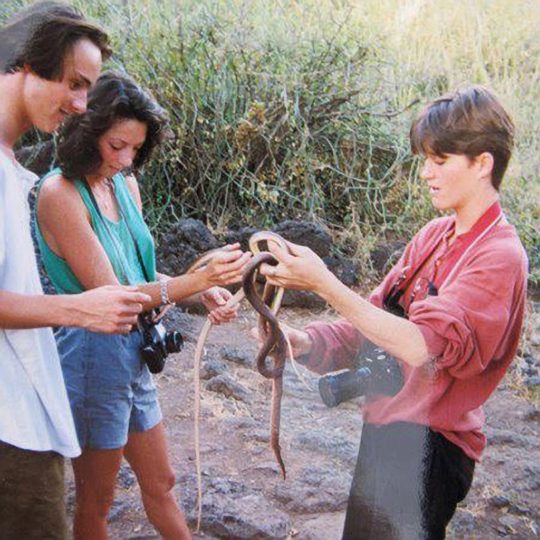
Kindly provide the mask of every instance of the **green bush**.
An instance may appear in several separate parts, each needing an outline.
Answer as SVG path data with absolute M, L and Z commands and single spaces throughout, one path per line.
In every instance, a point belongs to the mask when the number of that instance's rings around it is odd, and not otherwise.
M 538 203 L 538 142 L 539 108 L 537 16 L 530 1 L 478 0 L 475 4 L 462 0 L 427 8 L 425 3 L 371 0 L 351 5 L 346 1 L 240 0 L 185 1 L 165 0 L 76 0 L 76 4 L 88 15 L 97 19 L 111 32 L 115 53 L 110 65 L 126 69 L 155 95 L 170 114 L 174 139 L 162 148 L 140 177 L 147 218 L 158 236 L 181 216 L 199 217 L 215 230 L 249 224 L 266 227 L 283 218 L 306 218 L 323 222 L 342 240 L 341 246 L 368 266 L 369 251 L 377 242 L 408 237 L 435 214 L 418 175 L 418 161 L 411 156 L 408 144 L 408 127 L 420 104 L 464 81 L 490 84 L 511 108 L 518 124 L 517 152 L 503 186 L 503 204 L 526 246 L 531 262 L 531 282 L 540 285 L 540 255 Z M 8 0 L 1 9 L 5 14 L 21 1 Z

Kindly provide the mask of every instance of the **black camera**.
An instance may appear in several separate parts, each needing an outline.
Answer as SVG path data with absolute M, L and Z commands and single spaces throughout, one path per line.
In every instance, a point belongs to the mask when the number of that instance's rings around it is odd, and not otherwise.
M 351 370 L 344 370 L 319 377 L 319 391 L 323 402 L 329 407 L 334 407 L 345 401 L 367 394 L 396 395 L 403 386 L 403 376 L 402 371 L 397 360 L 383 349 L 374 345 L 370 342 L 366 342 L 356 357 L 353 363 L 355 368 Z
M 143 337 L 143 344 L 140 350 L 142 357 L 149 369 L 150 373 L 160 373 L 163 369 L 165 364 L 166 356 L 171 353 L 175 353 L 181 351 L 183 344 L 183 339 L 180 332 L 174 331 L 168 332 L 162 322 L 155 323 L 152 319 L 153 313 L 151 312 L 139 316 L 139 327 Z
M 334 407 L 345 401 L 364 395 L 377 394 L 392 396 L 400 391 L 404 383 L 402 370 L 397 360 L 383 349 L 366 340 L 354 360 L 352 370 L 344 370 L 323 376 L 319 380 L 319 391 L 323 402 L 329 407 Z M 405 286 L 399 279 L 383 302 L 383 309 L 396 316 L 407 319 L 407 314 L 399 301 L 404 294 Z M 427 296 L 438 296 L 437 287 L 429 280 L 427 286 Z M 416 273 L 409 279 L 409 283 L 414 277 Z

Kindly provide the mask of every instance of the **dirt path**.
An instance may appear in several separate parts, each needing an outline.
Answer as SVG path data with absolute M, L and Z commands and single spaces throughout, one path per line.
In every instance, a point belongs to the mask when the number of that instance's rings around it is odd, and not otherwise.
M 209 337 L 204 372 L 201 428 L 204 493 L 203 534 L 196 538 L 296 538 L 306 540 L 330 540 L 339 539 L 352 469 L 355 462 L 361 427 L 357 404 L 348 402 L 337 409 L 328 409 L 321 402 L 316 389 L 316 377 L 300 367 L 306 385 L 289 366 L 286 373 L 282 418 L 282 448 L 289 478 L 283 482 L 269 446 L 270 384 L 251 367 L 256 347 L 248 333 L 255 320 L 249 311 L 244 311 L 236 322 L 226 327 L 214 328 Z M 513 378 L 508 378 L 487 405 L 489 443 L 483 463 L 478 466 L 472 490 L 451 524 L 450 538 L 537 538 L 540 533 L 540 441 L 538 408 L 522 398 Z M 169 360 L 164 373 L 156 378 L 170 443 L 172 460 L 178 479 L 176 490 L 193 527 L 195 516 L 195 471 L 193 437 L 193 352 L 198 331 L 204 320 L 203 316 L 178 315 L 177 325 L 184 329 L 187 344 L 182 352 Z M 111 539 L 159 538 L 145 516 L 135 479 L 128 465 L 123 465 L 115 504 L 110 516 Z M 298 324 L 312 320 L 313 315 L 300 310 L 286 310 L 284 320 Z M 72 507 L 73 486 L 70 473 L 68 482 L 70 512 Z M 317 317 L 332 318 L 327 312 Z

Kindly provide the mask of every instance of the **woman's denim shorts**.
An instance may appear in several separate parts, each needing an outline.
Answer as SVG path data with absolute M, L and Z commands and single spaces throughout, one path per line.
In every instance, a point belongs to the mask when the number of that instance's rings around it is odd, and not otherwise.
M 78 328 L 64 327 L 58 330 L 55 335 L 60 356 L 64 378 L 81 448 L 106 449 L 122 448 L 127 443 L 128 433 L 146 431 L 158 424 L 162 418 L 155 387 L 152 377 L 139 352 L 142 342 L 142 336 L 137 330 L 125 335 L 112 335 L 93 332 Z

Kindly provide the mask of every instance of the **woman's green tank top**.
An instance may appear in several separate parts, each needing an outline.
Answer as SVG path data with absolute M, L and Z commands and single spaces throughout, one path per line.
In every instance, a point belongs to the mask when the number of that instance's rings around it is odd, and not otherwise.
M 105 251 L 117 277 L 121 284 L 132 285 L 146 282 L 145 272 L 141 267 L 134 243 L 135 238 L 149 279 L 153 282 L 156 278 L 155 253 L 155 245 L 150 232 L 127 186 L 126 180 L 122 174 L 117 174 L 112 178 L 117 202 L 121 210 L 119 221 L 115 223 L 102 214 L 98 214 L 83 182 L 79 180 L 73 182 L 90 214 L 92 227 Z M 36 215 L 35 224 L 35 231 L 44 266 L 51 281 L 59 294 L 76 294 L 85 290 L 65 260 L 54 253 L 49 247 L 40 231 L 38 220 Z M 41 179 L 38 186 L 37 199 L 41 187 L 49 177 L 61 173 L 60 169 L 55 169 Z

